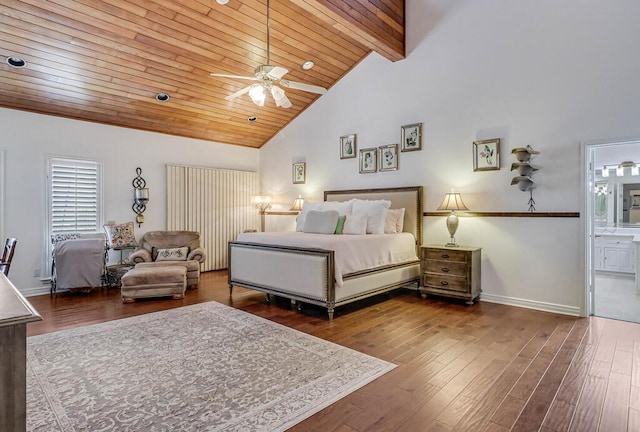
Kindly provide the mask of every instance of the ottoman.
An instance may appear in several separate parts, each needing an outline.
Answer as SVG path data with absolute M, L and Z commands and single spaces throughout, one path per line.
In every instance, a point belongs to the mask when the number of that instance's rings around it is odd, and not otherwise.
M 186 268 L 183 266 L 168 266 L 148 268 L 139 268 L 136 266 L 122 276 L 121 294 L 123 303 L 129 303 L 134 301 L 138 298 L 163 297 L 170 296 L 174 299 L 183 299 L 186 288 Z

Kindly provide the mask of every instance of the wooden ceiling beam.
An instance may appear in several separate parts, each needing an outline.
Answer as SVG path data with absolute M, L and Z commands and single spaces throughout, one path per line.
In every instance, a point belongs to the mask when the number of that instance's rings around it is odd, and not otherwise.
M 295 4 L 319 18 L 336 30 L 352 38 L 367 47 L 392 61 L 397 61 L 405 58 L 404 1 L 390 0 L 353 0 L 349 1 L 333 0 L 290 0 Z

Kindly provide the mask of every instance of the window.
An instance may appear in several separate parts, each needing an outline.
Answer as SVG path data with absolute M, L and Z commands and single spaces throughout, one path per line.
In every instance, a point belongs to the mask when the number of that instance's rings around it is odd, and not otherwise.
M 49 158 L 48 163 L 48 188 L 47 192 L 48 200 L 47 242 L 48 246 L 47 261 L 51 258 L 50 247 L 50 239 L 52 234 L 63 233 L 85 233 L 101 231 L 102 212 L 101 183 L 101 163 L 96 161 L 73 159 Z

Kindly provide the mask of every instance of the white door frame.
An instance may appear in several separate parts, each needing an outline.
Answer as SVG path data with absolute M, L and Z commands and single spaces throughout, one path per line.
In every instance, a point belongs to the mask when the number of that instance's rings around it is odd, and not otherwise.
M 594 152 L 597 148 L 621 145 L 640 144 L 640 139 L 627 139 L 625 140 L 614 140 L 583 142 L 580 145 L 581 176 L 581 187 L 583 192 L 581 195 L 583 217 L 581 217 L 584 236 L 584 253 L 585 273 L 584 277 L 585 283 L 583 301 L 581 307 L 581 316 L 588 316 L 593 315 L 594 311 L 594 297 L 592 294 L 594 287 L 595 276 L 594 251 L 594 183 L 595 179 Z M 636 269 L 637 273 L 640 269 Z

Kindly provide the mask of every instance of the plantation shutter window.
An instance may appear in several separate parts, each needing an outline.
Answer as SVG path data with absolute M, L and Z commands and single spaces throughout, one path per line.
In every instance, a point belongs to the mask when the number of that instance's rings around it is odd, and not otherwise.
M 100 176 L 98 163 L 90 161 L 52 159 L 50 166 L 50 198 L 51 202 L 50 209 L 50 234 L 61 233 L 70 233 L 95 232 L 100 229 L 99 222 L 99 182 Z

